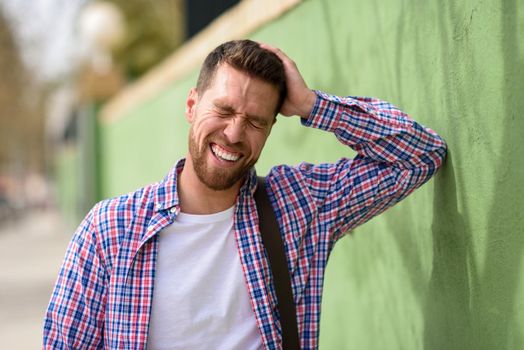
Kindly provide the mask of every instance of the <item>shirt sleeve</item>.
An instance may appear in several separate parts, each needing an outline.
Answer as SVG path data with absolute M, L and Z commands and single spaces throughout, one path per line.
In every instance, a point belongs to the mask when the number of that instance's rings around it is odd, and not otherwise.
M 344 234 L 400 201 L 430 178 L 442 164 L 446 154 L 446 145 L 442 138 L 433 131 L 415 122 L 404 113 L 389 103 L 377 99 L 365 97 L 338 97 L 315 91 L 317 95 L 316 103 L 308 119 L 300 119 L 303 125 L 334 133 L 339 141 L 356 151 L 357 155 L 354 159 L 344 158 L 333 164 L 314 165 L 303 162 L 299 167 L 309 183 L 310 192 L 318 207 L 318 212 L 323 222 L 330 225 L 331 240 L 336 241 Z
M 93 209 L 85 218 L 75 233 L 69 245 L 45 315 L 43 349 L 97 349 L 102 348 L 102 340 L 104 317 L 106 274 L 97 245 L 93 221 L 95 216 Z

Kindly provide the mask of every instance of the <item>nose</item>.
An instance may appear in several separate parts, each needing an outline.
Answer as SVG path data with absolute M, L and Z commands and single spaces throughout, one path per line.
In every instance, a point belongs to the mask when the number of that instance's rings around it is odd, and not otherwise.
M 229 118 L 227 125 L 225 127 L 223 132 L 229 142 L 232 144 L 238 143 L 242 141 L 245 132 L 244 127 L 242 120 L 239 117 Z

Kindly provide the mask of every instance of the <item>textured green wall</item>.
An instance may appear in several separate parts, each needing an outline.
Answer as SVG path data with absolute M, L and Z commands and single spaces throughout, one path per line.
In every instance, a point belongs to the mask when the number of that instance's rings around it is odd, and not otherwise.
M 524 349 L 524 186 L 523 137 L 524 123 L 524 4 L 514 1 L 386 1 L 310 0 L 255 33 L 251 37 L 277 45 L 294 58 L 311 87 L 342 95 L 371 95 L 391 101 L 413 116 L 416 120 L 438 131 L 448 141 L 449 153 L 446 165 L 433 180 L 398 206 L 361 227 L 339 243 L 331 257 L 326 279 L 321 330 L 321 349 Z M 197 77 L 195 72 L 116 122 L 101 127 L 103 195 L 111 196 L 160 179 L 177 158 L 185 154 L 188 127 L 183 116 L 185 96 Z M 273 164 L 306 161 L 330 161 L 348 153 L 332 136 L 300 127 L 297 120 L 279 118 L 258 168 L 262 174 Z

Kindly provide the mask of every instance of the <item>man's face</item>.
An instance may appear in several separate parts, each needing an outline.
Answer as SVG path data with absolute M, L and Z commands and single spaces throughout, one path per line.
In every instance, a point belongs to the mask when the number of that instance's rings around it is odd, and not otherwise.
M 216 190 L 226 190 L 241 181 L 249 170 L 257 161 L 274 122 L 274 112 L 278 99 L 278 88 L 257 78 L 252 77 L 226 64 L 218 67 L 213 80 L 205 91 L 199 94 L 195 89 L 191 90 L 186 102 L 186 117 L 191 124 L 189 139 L 189 156 L 195 172 L 200 181 L 209 188 Z

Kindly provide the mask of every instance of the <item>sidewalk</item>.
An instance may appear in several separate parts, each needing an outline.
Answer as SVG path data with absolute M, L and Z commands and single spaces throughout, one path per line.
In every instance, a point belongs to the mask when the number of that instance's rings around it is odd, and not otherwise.
M 72 234 L 54 211 L 48 211 L 40 213 L 32 213 L 14 223 L 10 223 L 0 227 L 0 337 L 3 349 L 40 349 L 42 345 L 42 329 L 44 313 L 62 260 L 69 240 Z

